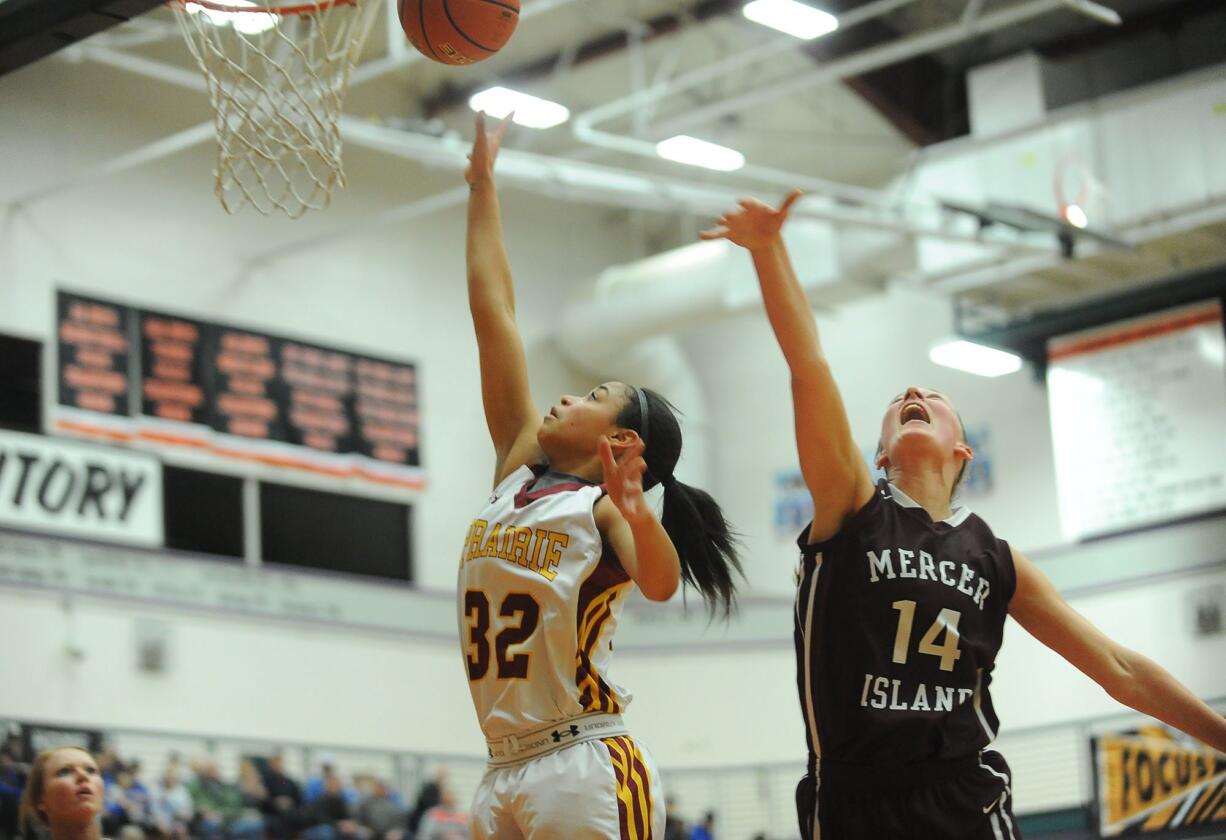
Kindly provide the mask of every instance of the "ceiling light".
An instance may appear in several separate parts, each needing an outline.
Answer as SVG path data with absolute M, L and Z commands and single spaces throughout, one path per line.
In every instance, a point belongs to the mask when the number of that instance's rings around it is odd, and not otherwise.
M 1022 367 L 1022 359 L 1014 354 L 964 340 L 958 339 L 939 344 L 931 349 L 929 355 L 931 361 L 937 364 L 981 376 L 994 377 L 1016 372 Z
M 657 153 L 662 158 L 686 164 L 722 171 L 733 171 L 741 168 L 746 164 L 744 155 L 733 149 L 685 135 L 678 135 L 659 142 L 656 147 Z
M 1088 218 L 1083 208 L 1076 204 L 1070 204 L 1065 209 L 1063 214 L 1066 221 L 1073 226 L 1079 228 L 1085 228 L 1088 223 Z
M 509 113 L 514 112 L 513 123 L 529 128 L 544 129 L 564 123 L 569 119 L 570 113 L 566 106 L 534 96 L 499 86 L 495 86 L 474 94 L 469 100 L 469 106 L 475 111 L 483 111 L 488 115 L 496 119 L 503 119 Z
M 775 29 L 804 40 L 811 40 L 834 31 L 838 28 L 838 21 L 835 16 L 795 0 L 753 0 L 743 7 L 742 12 L 747 19 Z
M 235 30 L 243 34 L 255 35 L 273 28 L 277 23 L 276 15 L 270 13 L 237 11 L 210 8 L 189 1 L 184 7 L 189 14 L 197 14 L 203 12 L 207 20 L 214 26 L 232 25 Z M 234 9 L 241 8 L 258 8 L 256 4 L 250 0 L 228 0 L 225 5 Z

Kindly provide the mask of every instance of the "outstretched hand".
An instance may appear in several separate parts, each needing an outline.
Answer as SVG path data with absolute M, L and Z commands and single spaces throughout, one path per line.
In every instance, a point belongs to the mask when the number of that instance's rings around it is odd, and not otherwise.
M 495 161 L 503 139 L 514 116 L 513 112 L 504 117 L 492 131 L 487 133 L 485 126 L 485 113 L 481 111 L 476 114 L 475 123 L 476 132 L 472 150 L 468 156 L 469 163 L 465 173 L 465 179 L 469 185 L 474 185 L 479 181 L 492 179 Z
M 755 250 L 766 246 L 778 235 L 793 206 L 803 193 L 798 189 L 794 189 L 785 198 L 777 209 L 755 199 L 742 199 L 739 203 L 739 208 L 720 217 L 716 222 L 716 227 L 700 232 L 699 237 L 704 240 L 726 239 L 749 250 Z
M 635 443 L 622 453 L 618 459 L 614 458 L 611 444 L 608 438 L 602 438 L 599 443 L 599 452 L 603 467 L 604 483 L 610 499 L 626 520 L 633 521 L 648 513 L 650 509 L 644 496 L 642 479 L 647 467 L 643 457 L 644 445 L 641 439 L 636 439 Z

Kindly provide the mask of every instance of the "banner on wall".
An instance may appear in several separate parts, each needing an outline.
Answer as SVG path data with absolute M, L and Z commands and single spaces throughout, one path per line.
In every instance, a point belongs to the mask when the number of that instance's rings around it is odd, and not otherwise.
M 73 441 L 0 430 L 0 525 L 147 546 L 163 545 L 162 476 L 160 463 L 150 455 Z
M 1068 539 L 1079 540 L 1226 509 L 1226 447 L 1221 446 L 1221 434 L 1226 425 L 1226 334 L 1220 302 L 1211 300 L 1052 339 L 1048 344 L 1047 382 L 1061 524 Z
M 60 291 L 57 309 L 59 316 L 58 401 L 52 413 L 53 431 L 204 452 L 215 456 L 343 478 L 353 477 L 398 486 L 424 488 L 426 479 L 420 463 L 420 421 L 416 366 L 229 326 L 123 305 Z
M 1109 837 L 1171 833 L 1190 828 L 1219 825 L 1226 831 L 1226 755 L 1176 735 L 1164 727 L 1155 726 L 1092 738 L 1092 748 L 1099 836 Z
M 105 744 L 102 732 L 98 730 L 53 724 L 21 723 L 18 727 L 18 733 L 26 755 L 31 761 L 42 751 L 64 747 L 77 747 L 93 753 L 99 753 Z

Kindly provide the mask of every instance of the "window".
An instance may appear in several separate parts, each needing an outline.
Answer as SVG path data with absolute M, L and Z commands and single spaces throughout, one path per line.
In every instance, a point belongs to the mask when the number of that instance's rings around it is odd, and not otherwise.
M 42 347 L 41 342 L 0 334 L 0 384 L 0 427 L 31 433 L 42 433 L 41 388 L 41 357 Z
M 165 545 L 169 548 L 242 559 L 244 552 L 242 498 L 242 482 L 239 478 L 166 465 L 163 469 Z
M 264 562 L 405 581 L 412 581 L 412 565 L 410 555 L 410 509 L 408 505 L 268 483 L 260 483 L 261 541 Z

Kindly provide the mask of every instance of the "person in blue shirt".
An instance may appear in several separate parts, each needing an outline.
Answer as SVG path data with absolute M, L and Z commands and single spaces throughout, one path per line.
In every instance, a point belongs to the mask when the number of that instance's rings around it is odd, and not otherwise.
M 690 835 L 690 840 L 715 840 L 714 828 L 715 820 L 715 815 L 713 811 L 706 811 L 701 822 L 693 826 Z

